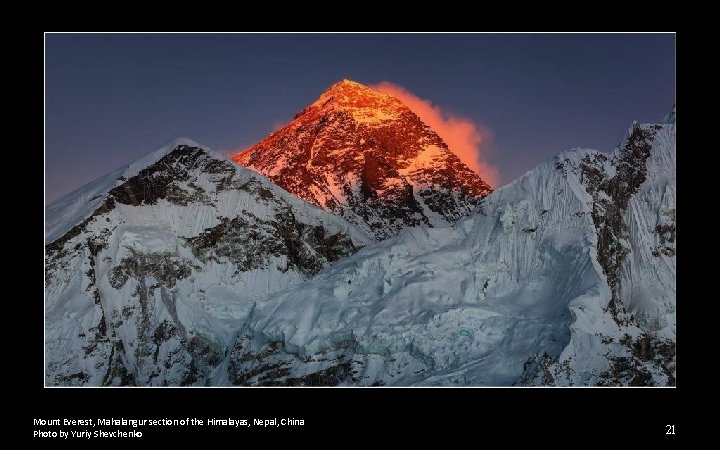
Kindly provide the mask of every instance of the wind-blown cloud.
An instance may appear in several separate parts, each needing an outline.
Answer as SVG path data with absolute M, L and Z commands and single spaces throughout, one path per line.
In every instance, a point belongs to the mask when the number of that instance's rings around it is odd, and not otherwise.
M 426 124 L 435 130 L 456 156 L 471 169 L 480 175 L 491 186 L 496 187 L 499 181 L 499 173 L 496 167 L 487 162 L 487 153 L 492 136 L 489 130 L 475 123 L 470 119 L 445 112 L 439 107 L 428 100 L 423 99 L 396 84 L 387 81 L 383 81 L 370 87 L 381 92 L 394 96 L 408 107 Z

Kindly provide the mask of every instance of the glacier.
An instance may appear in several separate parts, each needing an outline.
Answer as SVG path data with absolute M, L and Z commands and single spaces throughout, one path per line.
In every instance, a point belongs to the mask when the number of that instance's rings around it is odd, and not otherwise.
M 68 211 L 59 219 L 48 218 L 48 273 L 46 277 L 46 384 L 71 385 L 482 386 L 675 385 L 675 124 L 673 112 L 662 124 L 635 124 L 611 155 L 583 148 L 562 153 L 483 198 L 472 215 L 450 227 L 411 227 L 379 243 L 356 227 L 289 194 L 265 178 L 194 144 L 170 145 L 149 162 L 150 176 L 167 183 L 166 173 L 185 175 L 168 183 L 174 187 L 148 192 L 129 182 L 143 171 L 113 174 L 51 205 L 47 212 Z M 157 164 L 180 148 L 185 151 L 159 169 Z M 114 198 L 114 208 L 107 209 L 107 198 Z

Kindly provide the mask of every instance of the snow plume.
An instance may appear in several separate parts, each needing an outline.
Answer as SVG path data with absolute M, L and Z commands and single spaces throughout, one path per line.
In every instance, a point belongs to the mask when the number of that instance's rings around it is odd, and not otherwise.
M 444 141 L 452 152 L 459 157 L 461 161 L 478 174 L 491 186 L 497 186 L 499 179 L 499 174 L 497 168 L 493 166 L 486 160 L 488 144 L 492 136 L 488 129 L 475 124 L 472 120 L 444 112 L 437 105 L 433 105 L 430 101 L 421 98 L 398 85 L 387 81 L 383 81 L 375 85 L 369 86 L 374 89 L 397 98 L 414 112 L 421 120 L 432 128 Z

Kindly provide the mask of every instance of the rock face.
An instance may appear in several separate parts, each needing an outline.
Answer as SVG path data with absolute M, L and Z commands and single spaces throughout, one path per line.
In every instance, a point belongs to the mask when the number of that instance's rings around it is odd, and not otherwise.
M 213 383 L 215 369 L 224 361 L 226 349 L 241 326 L 256 299 L 301 282 L 334 261 L 352 254 L 369 239 L 345 222 L 295 198 L 258 175 L 187 140 L 177 141 L 103 180 L 98 181 L 60 201 L 64 208 L 49 207 L 50 239 L 46 247 L 46 381 L 48 385 L 201 385 Z
M 390 238 L 409 226 L 447 226 L 471 214 L 482 197 L 491 192 L 491 187 L 456 157 L 438 135 L 397 99 L 355 82 L 344 80 L 329 88 L 318 100 L 297 115 L 289 124 L 248 149 L 235 155 L 234 160 L 265 175 L 278 185 L 301 198 L 341 217 L 378 239 Z
M 607 288 L 600 303 L 579 299 L 569 305 L 576 320 L 571 326 L 570 342 L 555 360 L 545 355 L 529 363 L 532 367 L 520 381 L 529 384 L 591 384 L 603 386 L 632 385 L 675 386 L 675 358 L 676 327 L 675 322 L 676 289 L 675 228 L 676 207 L 675 156 L 675 113 L 674 109 L 661 124 L 634 124 L 620 147 L 610 156 L 590 152 L 577 162 L 562 160 L 557 163 L 564 170 L 572 168 L 587 196 L 588 212 L 595 230 L 593 263 L 601 269 Z

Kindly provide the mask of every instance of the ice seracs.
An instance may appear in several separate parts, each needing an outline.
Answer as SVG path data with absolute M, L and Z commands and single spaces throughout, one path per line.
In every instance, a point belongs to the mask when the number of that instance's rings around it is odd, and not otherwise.
M 249 322 L 230 351 L 229 380 L 236 384 L 448 385 L 675 385 L 675 124 L 637 124 L 612 156 L 592 150 L 577 150 L 561 154 L 486 197 L 476 214 L 450 228 L 410 228 L 391 239 L 371 245 L 290 291 L 279 293 L 258 304 Z

